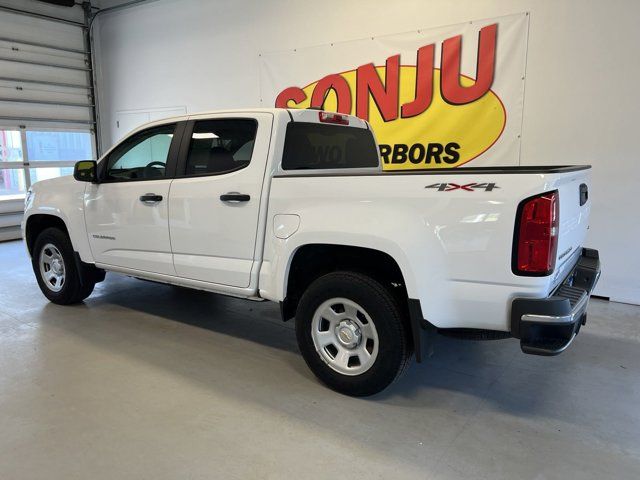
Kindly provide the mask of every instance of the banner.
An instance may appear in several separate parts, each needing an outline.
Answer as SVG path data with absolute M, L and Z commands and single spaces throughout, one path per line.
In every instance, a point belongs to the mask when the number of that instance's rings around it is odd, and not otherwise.
M 380 152 L 385 170 L 457 167 L 473 161 L 473 166 L 496 165 L 518 165 L 519 157 L 527 47 L 528 13 L 410 32 L 279 52 L 260 53 L 260 92 L 262 105 L 293 108 L 321 107 L 326 110 L 352 114 L 369 121 L 380 145 Z

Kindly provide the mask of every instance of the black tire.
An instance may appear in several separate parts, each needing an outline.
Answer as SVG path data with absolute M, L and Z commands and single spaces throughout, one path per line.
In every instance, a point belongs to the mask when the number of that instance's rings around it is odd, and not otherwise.
M 413 353 L 407 326 L 403 320 L 402 310 L 390 292 L 375 280 L 363 274 L 351 272 L 335 272 L 323 276 L 314 281 L 304 293 L 297 308 L 296 317 L 296 334 L 300 350 L 308 366 L 318 379 L 334 390 L 350 396 L 367 396 L 375 394 L 383 390 L 400 377 L 410 363 Z M 377 357 L 369 369 L 360 374 L 353 376 L 338 372 L 327 363 L 316 349 L 312 336 L 312 325 L 315 312 L 324 302 L 334 298 L 345 298 L 361 306 L 367 313 L 373 322 L 377 333 L 379 343 Z
M 51 302 L 62 305 L 67 305 L 81 302 L 91 294 L 95 285 L 95 279 L 84 271 L 79 272 L 71 242 L 67 234 L 58 228 L 47 228 L 40 233 L 35 241 L 32 253 L 32 266 L 39 286 L 42 292 Z M 47 286 L 47 281 L 43 276 L 40 269 L 40 256 L 43 249 L 48 245 L 53 245 L 60 253 L 64 266 L 64 281 L 60 290 L 56 291 Z

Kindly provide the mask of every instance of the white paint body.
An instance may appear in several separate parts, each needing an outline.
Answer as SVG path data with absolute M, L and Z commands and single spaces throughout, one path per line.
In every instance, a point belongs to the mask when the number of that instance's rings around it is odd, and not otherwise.
M 212 176 L 110 184 L 85 184 L 68 177 L 36 183 L 27 203 L 23 230 L 30 215 L 38 214 L 56 215 L 66 223 L 74 248 L 83 260 L 108 270 L 138 277 L 246 298 L 282 301 L 286 296 L 289 267 L 297 249 L 308 244 L 328 244 L 364 247 L 384 252 L 393 258 L 401 269 L 409 297 L 419 300 L 425 318 L 439 328 L 478 328 L 508 331 L 511 300 L 515 297 L 546 297 L 568 272 L 586 237 L 591 201 L 580 207 L 577 186 L 590 183 L 590 170 L 555 173 L 464 172 L 461 168 L 456 173 L 431 171 L 420 174 L 384 174 L 379 168 L 345 172 L 283 171 L 280 166 L 287 123 L 291 121 L 317 122 L 317 111 L 264 109 L 213 113 L 175 118 L 170 121 L 231 117 L 257 119 L 259 127 L 250 166 L 232 173 Z M 548 277 L 527 277 L 515 275 L 510 268 L 517 206 L 527 197 L 554 190 L 560 192 L 560 227 L 556 271 Z M 493 182 L 500 187 L 491 191 L 461 189 L 443 192 L 424 186 L 448 182 L 459 184 Z M 250 193 L 251 201 L 240 204 L 221 203 L 219 195 L 230 192 Z M 165 200 L 151 206 L 141 203 L 138 196 L 151 192 L 162 194 Z M 350 126 L 368 127 L 364 121 L 350 116 Z

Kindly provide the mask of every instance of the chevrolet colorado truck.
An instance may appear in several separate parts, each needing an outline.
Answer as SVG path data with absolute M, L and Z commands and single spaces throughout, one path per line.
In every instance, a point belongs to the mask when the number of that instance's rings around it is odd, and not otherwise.
M 404 371 L 414 354 L 419 362 L 429 350 L 429 336 L 438 333 L 473 339 L 517 338 L 525 354 L 556 355 L 568 347 L 585 321 L 588 300 L 601 271 L 597 251 L 582 247 L 588 230 L 590 166 L 458 168 L 383 172 L 375 139 L 368 123 L 356 117 L 316 110 L 258 109 L 206 113 L 162 120 L 141 126 L 97 161 L 78 161 L 72 176 L 38 182 L 27 192 L 23 233 L 40 289 L 52 303 L 69 304 L 83 301 L 108 271 L 148 280 L 254 300 L 279 302 L 283 320 L 294 319 L 300 351 L 313 373 L 329 387 L 348 395 L 366 396 L 383 390 Z

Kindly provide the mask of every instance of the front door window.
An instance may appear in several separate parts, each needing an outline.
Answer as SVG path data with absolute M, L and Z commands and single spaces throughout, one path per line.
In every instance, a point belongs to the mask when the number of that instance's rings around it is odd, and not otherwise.
M 133 181 L 142 180 L 161 179 L 165 178 L 168 155 L 176 125 L 172 124 L 149 129 L 134 135 L 114 150 L 108 157 L 104 180 L 111 182 Z

